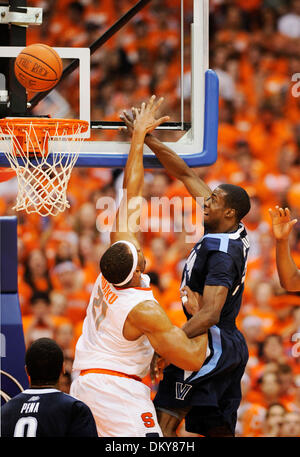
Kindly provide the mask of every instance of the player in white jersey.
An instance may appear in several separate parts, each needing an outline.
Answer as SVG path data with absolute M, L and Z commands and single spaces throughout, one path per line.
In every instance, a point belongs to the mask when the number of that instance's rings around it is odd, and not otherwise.
M 163 309 L 154 298 L 151 290 L 149 277 L 143 274 L 145 262 L 138 238 L 139 221 L 144 180 L 143 149 L 145 136 L 169 117 L 155 118 L 155 114 L 163 99 L 156 102 L 154 95 L 147 104 L 143 103 L 140 110 L 136 110 L 134 128 L 129 154 L 124 173 L 123 187 L 125 192 L 116 216 L 115 226 L 111 233 L 111 245 L 103 255 L 100 262 L 101 272 L 95 283 L 87 310 L 82 333 L 77 343 L 73 368 L 80 373 L 71 385 L 71 394 L 89 405 L 95 418 L 99 436 L 128 437 L 162 436 L 150 394 L 150 388 L 140 381 L 149 371 L 154 350 L 166 360 L 186 370 L 199 370 L 205 361 L 207 346 L 207 333 L 190 340 L 181 329 L 173 325 Z

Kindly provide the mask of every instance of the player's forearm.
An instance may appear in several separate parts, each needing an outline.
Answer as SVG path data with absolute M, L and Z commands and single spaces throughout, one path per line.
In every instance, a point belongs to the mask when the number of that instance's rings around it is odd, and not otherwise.
M 201 310 L 189 320 L 182 326 L 182 329 L 190 339 L 206 333 L 209 328 L 218 323 L 219 317 L 216 316 Z
M 145 138 L 145 142 L 148 147 L 153 151 L 159 160 L 169 173 L 175 178 L 180 179 L 190 175 L 192 171 L 186 164 L 182 158 L 180 157 L 163 143 L 159 139 L 152 135 L 147 135 Z
M 145 143 L 154 153 L 166 170 L 174 177 L 180 180 L 184 183 L 188 190 L 194 198 L 199 197 L 207 197 L 211 194 L 211 190 L 207 184 L 198 177 L 195 173 L 185 162 L 185 161 L 172 150 L 154 136 L 148 134 L 145 138 Z
M 197 351 L 196 357 L 198 364 L 198 368 L 196 369 L 200 370 L 206 358 L 207 352 L 208 339 L 208 335 L 206 331 L 205 333 L 193 338 L 192 341 L 195 346 L 195 350 Z
M 124 172 L 123 188 L 127 190 L 127 198 L 135 197 L 141 195 L 143 190 L 144 179 L 143 156 L 143 148 L 145 136 L 145 131 L 142 129 L 134 129 L 129 153 L 127 161 Z
M 228 288 L 224 286 L 220 285 L 205 285 L 202 298 L 199 294 L 198 300 L 201 307 L 199 311 L 195 313 L 191 319 L 187 322 L 186 322 L 182 328 L 189 338 L 194 337 L 200 335 L 205 332 L 214 325 L 218 324 L 220 318 L 221 312 L 226 301 L 228 293 Z
M 205 333 L 195 338 L 187 339 L 186 337 L 182 338 L 178 335 L 178 337 L 173 341 L 172 346 L 167 349 L 167 346 L 165 346 L 163 351 L 160 353 L 167 362 L 172 364 L 184 370 L 193 371 L 198 371 L 202 366 L 205 360 L 206 356 L 208 340 L 207 333 Z
M 118 241 L 128 235 L 136 237 L 136 231 L 140 224 L 140 219 L 141 205 L 139 201 L 135 200 L 137 198 L 141 199 L 143 190 L 144 180 L 143 153 L 143 148 L 145 135 L 145 131 L 139 129 L 135 129 L 132 136 L 132 140 L 124 172 L 123 184 L 124 194 L 117 212 L 113 228 L 110 235 L 111 244 Z
M 295 263 L 292 257 L 291 253 L 288 239 L 284 240 L 276 240 L 276 261 L 278 273 L 281 285 L 285 289 L 289 291 L 300 291 L 300 272 Z

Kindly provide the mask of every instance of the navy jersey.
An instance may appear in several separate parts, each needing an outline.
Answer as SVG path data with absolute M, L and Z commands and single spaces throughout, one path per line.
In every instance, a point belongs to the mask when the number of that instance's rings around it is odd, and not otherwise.
M 28 389 L 9 400 L 1 409 L 1 437 L 97 437 L 96 425 L 92 413 L 87 405 L 73 397 L 56 389 Z
M 237 231 L 230 233 L 224 233 L 216 234 L 206 233 L 199 242 L 195 245 L 190 254 L 184 267 L 181 286 L 187 285 L 192 291 L 196 291 L 202 296 L 205 285 L 225 286 L 228 290 L 227 298 L 222 310 L 218 327 L 223 328 L 234 328 L 236 316 L 237 316 L 241 305 L 249 246 L 249 242 L 246 231 L 243 224 L 239 224 Z M 188 318 L 191 317 L 184 308 L 185 313 Z
M 244 338 L 240 331 L 236 328 L 235 321 L 240 309 L 242 298 L 249 246 L 247 235 L 244 225 L 240 224 L 236 232 L 216 234 L 206 233 L 194 247 L 185 265 L 182 280 L 182 286 L 187 285 L 193 291 L 197 291 L 201 296 L 206 285 L 227 287 L 228 291 L 227 297 L 221 312 L 219 322 L 208 330 L 208 345 L 210 352 L 201 368 L 198 372 L 185 371 L 173 365 L 166 366 L 163 379 L 159 384 L 158 391 L 153 402 L 157 409 L 190 409 L 185 418 L 186 430 L 206 436 L 208 431 L 215 427 L 225 426 L 234 434 L 238 409 L 241 398 L 240 380 L 243 375 L 248 358 L 248 349 Z M 191 317 L 184 308 L 187 318 Z

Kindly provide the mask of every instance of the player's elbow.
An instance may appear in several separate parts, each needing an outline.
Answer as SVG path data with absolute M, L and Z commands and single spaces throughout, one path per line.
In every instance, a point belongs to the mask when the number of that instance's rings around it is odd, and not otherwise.
M 200 362 L 200 358 L 199 360 L 193 363 L 189 364 L 189 367 L 184 369 L 187 371 L 191 371 L 196 372 L 200 370 L 202 366 L 204 361 Z
M 298 292 L 300 289 L 300 272 L 298 269 L 294 274 L 288 277 L 280 277 L 280 286 L 288 292 Z
M 213 326 L 217 324 L 219 324 L 218 323 L 220 319 L 220 313 L 216 312 L 213 312 L 207 319 L 207 326 L 206 324 L 207 329 L 208 329 Z
M 291 291 L 291 287 L 290 280 L 284 279 L 285 278 L 280 278 L 280 284 L 282 288 L 289 292 Z
M 195 358 L 194 363 L 192 368 L 190 368 L 190 371 L 199 371 L 202 367 L 206 358 L 206 351 L 201 351 L 203 352 L 199 353 L 197 357 Z
M 203 365 L 207 355 L 208 335 L 205 333 L 193 339 L 194 347 L 194 352 L 193 356 L 190 361 L 191 363 L 191 367 L 187 370 L 192 371 L 199 371 Z
M 192 353 L 193 357 L 189 359 L 186 359 L 180 363 L 180 362 L 176 364 L 178 367 L 184 370 L 188 371 L 192 371 L 192 372 L 200 370 L 204 362 L 205 358 L 202 354 L 198 354 L 195 352 L 196 353 Z
M 198 180 L 198 178 L 194 170 L 186 165 L 180 171 L 177 176 L 177 179 L 181 180 L 184 185 L 189 189 L 190 185 L 196 181 L 194 180 Z
M 296 284 L 292 282 L 288 281 L 280 281 L 281 287 L 284 289 L 288 292 L 298 292 L 300 289 L 300 283 Z
M 168 358 L 168 362 L 173 364 L 182 369 L 188 371 L 199 371 L 204 363 L 206 356 L 207 345 L 204 341 L 202 344 L 195 345 L 188 350 L 184 353 L 180 353 L 180 357 Z

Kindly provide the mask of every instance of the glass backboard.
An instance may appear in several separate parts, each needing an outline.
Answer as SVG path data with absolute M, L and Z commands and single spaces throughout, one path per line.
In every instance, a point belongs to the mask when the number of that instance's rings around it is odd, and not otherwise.
M 207 166 L 215 162 L 217 154 L 218 110 L 218 79 L 216 73 L 209 69 L 209 0 L 142 0 L 138 1 L 118 0 L 118 15 L 110 0 L 72 2 L 67 0 L 58 3 L 54 11 L 43 2 L 32 0 L 27 2 L 27 16 L 34 17 L 35 10 L 30 9 L 42 7 L 42 20 L 37 24 L 29 23 L 26 33 L 26 44 L 42 42 L 53 47 L 63 59 L 64 69 L 63 78 L 50 93 L 27 94 L 26 115 L 65 118 L 81 118 L 90 122 L 90 129 L 82 146 L 76 166 L 91 167 L 122 167 L 126 163 L 130 139 L 125 131 L 120 129 L 123 124 L 119 117 L 123 109 L 130 110 L 132 106 L 138 106 L 152 95 L 163 96 L 165 100 L 161 112 L 170 116 L 170 122 L 159 127 L 155 134 L 182 157 L 192 167 Z M 0 90 L 8 90 L 8 99 L 13 96 L 16 83 L 11 84 L 13 60 L 24 46 L 24 33 L 17 25 L 9 26 L 12 39 L 0 42 L 0 61 L 8 62 L 9 71 L 3 72 L 7 79 L 0 79 Z M 145 166 L 149 168 L 160 167 L 160 163 L 145 145 L 144 156 Z M 7 159 L 1 153 L 0 166 L 7 166 Z M 55 144 L 57 148 L 64 148 L 64 142 Z M 23 37 L 17 39 L 21 32 Z

